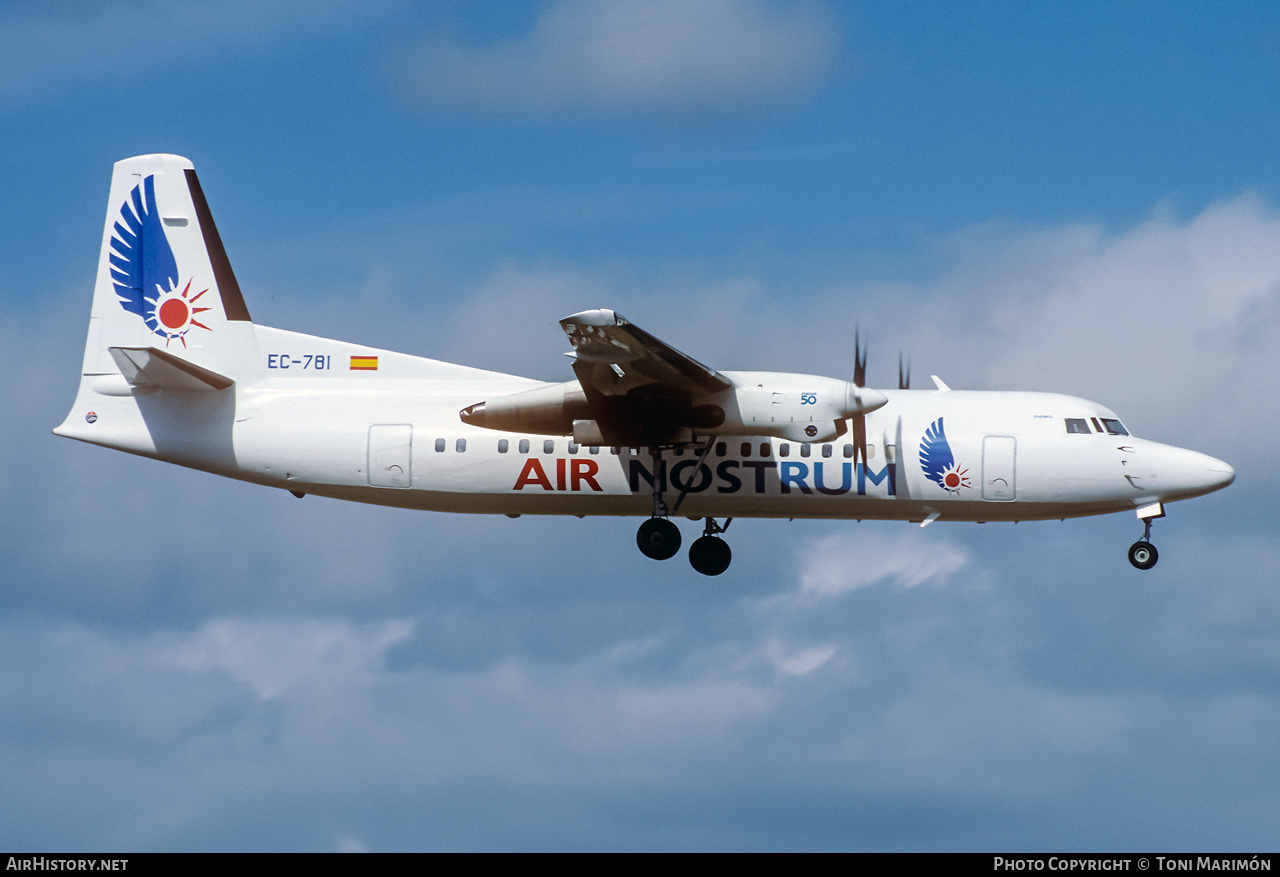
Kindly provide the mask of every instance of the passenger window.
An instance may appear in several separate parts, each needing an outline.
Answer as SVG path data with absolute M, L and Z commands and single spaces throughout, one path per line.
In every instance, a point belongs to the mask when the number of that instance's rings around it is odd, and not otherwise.
M 1102 422 L 1109 434 L 1114 435 L 1119 435 L 1128 436 L 1130 434 L 1121 423 L 1120 421 L 1113 419 L 1108 419 L 1104 418 Z
M 589 453 L 593 455 L 598 455 L 600 451 L 599 446 L 590 446 L 589 449 Z
M 771 454 L 771 448 L 770 444 L 766 442 L 762 442 L 760 445 L 760 456 L 768 458 Z
M 519 453 L 524 454 L 528 454 L 530 450 L 530 443 L 528 439 L 523 439 L 519 441 L 518 447 Z
M 1087 420 L 1083 418 L 1066 418 L 1066 432 L 1069 434 L 1091 434 Z
M 843 447 L 843 456 L 846 458 L 850 458 L 854 457 L 855 451 L 855 446 L 851 444 L 845 444 Z
M 459 438 L 456 442 L 455 448 L 457 453 L 462 453 L 466 451 L 466 438 Z
M 790 448 L 789 443 L 782 443 L 779 447 L 779 457 L 788 457 L 790 452 Z
M 446 447 L 446 440 L 442 438 L 437 438 L 435 441 L 435 452 L 444 452 Z
M 577 454 L 581 446 L 571 441 L 568 445 L 568 454 Z
M 740 455 L 745 458 L 751 456 L 751 443 L 747 442 L 743 442 L 740 449 Z
M 832 445 L 828 444 L 824 444 L 822 447 L 822 455 L 825 459 L 831 457 L 833 453 L 833 449 Z
M 717 457 L 722 457 L 726 456 L 727 450 L 727 446 L 725 442 L 716 442 L 715 453 Z
M 543 448 L 543 454 L 554 454 L 554 440 L 548 439 L 544 441 Z
M 498 443 L 498 453 L 504 454 L 508 452 L 509 448 L 509 441 L 505 439 L 501 439 Z
M 802 458 L 806 458 L 810 456 L 811 450 L 811 445 L 808 443 L 802 443 L 800 450 L 800 455 Z

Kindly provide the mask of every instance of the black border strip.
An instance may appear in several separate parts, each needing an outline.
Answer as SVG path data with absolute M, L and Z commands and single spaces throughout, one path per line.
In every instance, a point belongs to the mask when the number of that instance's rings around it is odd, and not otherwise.
M 194 169 L 184 169 L 185 174 L 205 244 L 219 289 L 226 318 L 233 321 L 252 321 L 201 187 Z

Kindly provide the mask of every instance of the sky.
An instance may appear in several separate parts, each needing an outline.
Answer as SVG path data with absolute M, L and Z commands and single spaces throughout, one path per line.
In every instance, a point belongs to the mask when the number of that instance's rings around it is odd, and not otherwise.
M 153 2 L 0 4 L 0 339 L 11 355 L 0 438 L 12 460 L 0 480 L 0 848 L 54 851 L 740 850 L 1251 851 L 1273 849 L 1280 816 L 1280 545 L 1273 517 L 1280 348 L 1280 8 L 1268 3 L 961 4 L 740 0 L 545 0 L 541 2 Z M 156 151 L 193 160 L 256 322 L 540 379 L 569 380 L 561 316 L 606 306 L 713 367 L 849 375 L 855 326 L 870 346 L 869 384 L 892 385 L 901 349 L 920 384 L 936 373 L 953 388 L 1043 390 L 1083 396 L 1115 409 L 1134 433 L 1226 459 L 1238 474 L 1230 489 L 1170 507 L 1153 529 L 1160 565 L 1142 574 L 1124 556 L 1142 526 L 1132 515 L 1019 524 L 735 520 L 732 569 L 715 580 L 638 554 L 632 519 L 463 516 L 366 507 L 233 482 L 51 436 L 74 399 L 113 161 Z

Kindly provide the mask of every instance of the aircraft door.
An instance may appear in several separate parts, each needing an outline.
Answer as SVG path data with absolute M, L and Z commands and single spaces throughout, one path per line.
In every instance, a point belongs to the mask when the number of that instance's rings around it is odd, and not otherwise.
M 410 488 L 412 483 L 411 462 L 412 426 L 408 424 L 379 424 L 370 426 L 368 444 L 368 481 L 371 486 L 395 488 Z
M 1016 500 L 1016 438 L 1012 436 L 998 436 L 990 435 L 983 438 L 982 495 L 984 500 L 1009 502 Z

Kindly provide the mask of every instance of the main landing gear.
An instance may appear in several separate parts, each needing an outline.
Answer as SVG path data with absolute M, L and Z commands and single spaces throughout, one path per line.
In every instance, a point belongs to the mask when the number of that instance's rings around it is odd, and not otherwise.
M 1154 567 L 1158 560 L 1158 552 L 1156 548 L 1150 541 L 1150 536 L 1153 517 L 1146 517 L 1142 519 L 1144 523 L 1144 536 L 1129 548 L 1128 557 L 1131 564 L 1139 570 L 1148 570 Z
M 662 496 L 661 479 L 657 474 L 660 470 L 660 450 L 656 448 L 651 450 L 654 458 L 653 501 L 653 516 L 641 524 L 637 532 L 637 543 L 640 550 L 646 557 L 657 560 L 668 560 L 679 551 L 681 544 L 681 532 L 668 518 L 668 509 Z M 726 532 L 733 519 L 726 519 L 722 526 L 711 517 L 706 517 L 702 536 L 693 543 L 689 550 L 689 561 L 695 571 L 708 576 L 720 575 L 729 567 L 732 555 L 729 545 L 719 538 L 719 534 Z M 710 447 L 709 443 L 699 460 L 700 465 Z M 684 490 L 676 504 L 676 510 L 684 499 Z
M 703 533 L 690 547 L 688 554 L 690 563 L 695 571 L 708 576 L 720 575 L 729 567 L 732 557 L 730 546 L 719 537 L 733 521 L 729 517 L 722 526 L 714 518 L 706 517 Z M 653 517 L 643 522 L 637 532 L 637 544 L 643 554 L 651 559 L 664 560 L 671 558 L 679 551 L 681 544 L 681 534 L 676 525 L 666 518 Z

